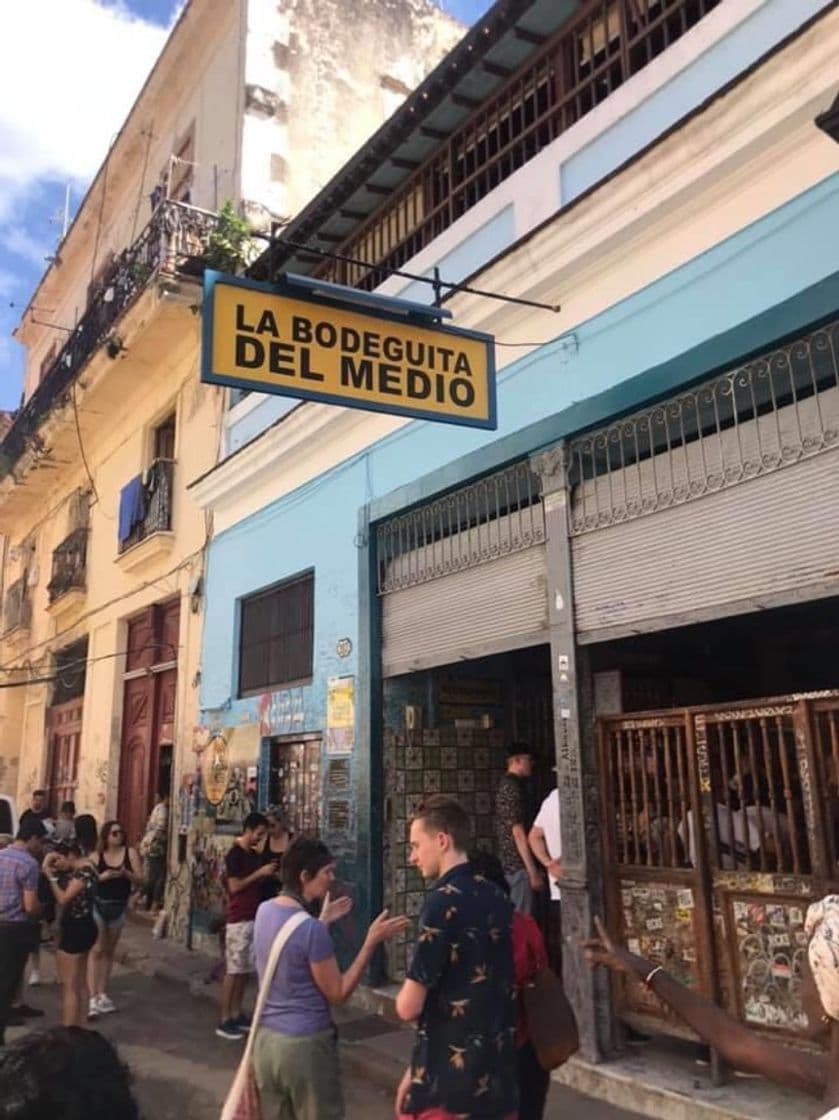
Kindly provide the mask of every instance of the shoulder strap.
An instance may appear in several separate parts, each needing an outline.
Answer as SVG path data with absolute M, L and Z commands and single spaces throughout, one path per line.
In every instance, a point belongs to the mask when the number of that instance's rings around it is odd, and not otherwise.
M 252 1027 L 248 1035 L 245 1051 L 244 1060 L 249 1059 L 252 1050 L 256 1032 L 275 974 L 280 957 L 285 946 L 293 933 L 305 922 L 309 920 L 315 920 L 307 913 L 301 910 L 288 918 L 275 937 L 268 956 L 264 975 L 260 984 L 252 1021 Z

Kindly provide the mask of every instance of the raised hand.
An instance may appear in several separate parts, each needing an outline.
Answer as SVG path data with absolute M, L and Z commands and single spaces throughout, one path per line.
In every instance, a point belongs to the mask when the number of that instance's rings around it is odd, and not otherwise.
M 389 918 L 389 911 L 385 908 L 369 926 L 366 940 L 372 945 L 376 945 L 392 939 L 407 930 L 410 924 L 410 919 L 404 916 Z
M 353 899 L 349 896 L 343 896 L 336 899 L 332 900 L 328 892 L 324 898 L 320 914 L 319 919 L 324 925 L 328 926 L 342 919 L 348 915 L 353 906 Z

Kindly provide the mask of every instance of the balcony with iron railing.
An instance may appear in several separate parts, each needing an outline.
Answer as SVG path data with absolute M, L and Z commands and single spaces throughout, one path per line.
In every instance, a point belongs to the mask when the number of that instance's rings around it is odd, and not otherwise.
M 69 534 L 53 552 L 51 578 L 47 588 L 50 604 L 54 603 L 69 592 L 73 590 L 83 591 L 86 586 L 87 564 L 87 549 L 88 531 L 87 527 L 80 527 Z
M 118 554 L 122 557 L 153 537 L 171 533 L 173 526 L 173 502 L 174 460 L 160 458 L 155 460 L 144 474 L 130 481 L 122 490 L 118 523 Z
M 32 609 L 31 599 L 28 593 L 28 584 L 27 577 L 25 574 L 8 586 L 5 596 L 3 607 L 3 636 L 9 635 L 17 631 L 25 631 L 30 628 Z
M 92 294 L 83 315 L 43 374 L 40 384 L 23 406 L 0 445 L 3 460 L 8 466 L 15 463 L 55 401 L 60 399 L 98 348 L 112 339 L 118 321 L 137 298 L 156 278 L 179 275 L 200 275 L 213 234 L 218 225 L 218 215 L 167 199 L 159 205 L 148 224 L 135 242 L 120 254 Z
M 722 0 L 588 0 L 493 96 L 485 100 L 403 183 L 390 192 L 382 204 L 346 238 L 334 237 L 334 253 L 345 259 L 324 260 L 301 250 L 300 258 L 313 266 L 312 274 L 330 281 L 373 290 L 391 270 L 401 268 L 492 191 L 667 50 L 716 7 Z

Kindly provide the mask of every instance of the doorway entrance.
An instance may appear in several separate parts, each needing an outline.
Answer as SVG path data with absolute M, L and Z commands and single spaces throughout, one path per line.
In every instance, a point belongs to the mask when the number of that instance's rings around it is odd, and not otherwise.
M 291 739 L 277 738 L 271 741 L 269 778 L 268 787 L 270 804 L 278 807 L 294 835 L 320 836 L 322 786 L 321 777 L 321 738 L 315 734 Z
M 176 599 L 151 607 L 128 622 L 126 671 L 124 675 L 123 716 L 118 795 L 118 816 L 132 844 L 139 843 L 158 792 L 162 790 L 171 791 L 172 761 L 176 713 L 177 665 L 180 601 Z
M 493 851 L 495 790 L 506 767 L 506 744 L 515 741 L 527 742 L 534 754 L 534 771 L 531 786 L 533 812 L 556 783 L 549 646 L 541 645 L 471 661 L 466 661 L 384 680 L 383 691 L 384 753 L 384 809 L 383 870 L 384 904 L 394 912 L 417 916 L 426 892 L 420 876 L 407 862 L 407 836 L 410 819 L 419 803 L 429 794 L 441 792 L 453 795 L 471 816 L 473 845 Z M 405 976 L 407 943 L 398 941 L 389 948 L 389 971 L 391 980 Z M 559 930 L 549 923 L 547 905 L 538 916 L 555 955 L 559 945 Z
M 57 818 L 62 802 L 75 799 L 77 785 L 88 647 L 88 638 L 84 639 L 55 654 L 55 680 L 51 705 L 47 713 L 48 757 L 46 783 L 47 799 L 51 814 Z

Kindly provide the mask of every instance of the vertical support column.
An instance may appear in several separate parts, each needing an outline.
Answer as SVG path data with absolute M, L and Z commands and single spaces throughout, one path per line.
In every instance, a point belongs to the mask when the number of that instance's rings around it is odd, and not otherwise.
M 815 897 L 828 892 L 831 876 L 831 868 L 827 837 L 827 825 L 824 809 L 825 801 L 817 792 L 820 785 L 822 770 L 817 757 L 813 723 L 817 717 L 812 708 L 812 703 L 800 698 L 795 704 L 793 716 L 797 763 L 811 856 L 811 871 L 816 889 Z
M 601 825 L 597 792 L 596 751 L 591 675 L 586 651 L 577 651 L 575 640 L 571 543 L 569 536 L 567 462 L 564 444 L 535 456 L 531 461 L 533 471 L 540 477 L 546 521 L 546 563 L 557 775 L 560 800 L 563 870 L 562 895 L 563 982 L 578 1021 L 582 1057 L 598 1062 L 610 1048 L 611 1012 L 608 977 L 588 970 L 578 944 L 592 933 L 594 914 L 603 914 Z

